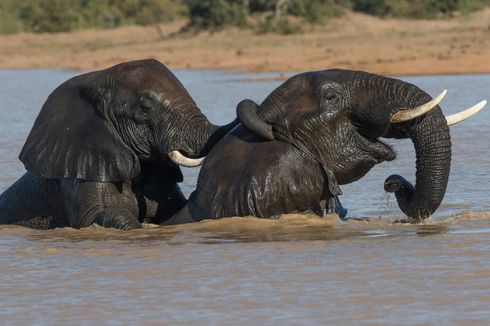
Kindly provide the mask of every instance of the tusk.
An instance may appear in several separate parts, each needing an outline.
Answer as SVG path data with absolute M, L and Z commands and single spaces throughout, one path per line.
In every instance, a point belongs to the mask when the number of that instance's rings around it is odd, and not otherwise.
M 173 163 L 186 167 L 196 167 L 201 165 L 205 157 L 200 158 L 196 159 L 189 158 L 180 153 L 178 150 L 174 150 L 169 153 L 168 156 Z
M 391 116 L 391 123 L 399 123 L 407 121 L 412 120 L 428 112 L 437 106 L 442 99 L 443 99 L 447 92 L 445 89 L 441 94 L 434 98 L 430 101 L 413 109 L 402 110 L 396 113 Z
M 487 103 L 487 102 L 488 101 L 484 100 L 477 104 L 465 110 L 455 114 L 450 115 L 446 117 L 448 127 L 449 126 L 454 125 L 467 119 L 479 112 Z

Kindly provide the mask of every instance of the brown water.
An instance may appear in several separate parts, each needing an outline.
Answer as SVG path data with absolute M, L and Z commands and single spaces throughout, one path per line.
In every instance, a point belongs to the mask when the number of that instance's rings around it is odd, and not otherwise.
M 147 225 L 144 229 L 127 232 L 96 227 L 79 230 L 69 228 L 41 231 L 11 226 L 0 226 L 0 324 L 92 324 L 97 321 L 112 324 L 335 324 L 339 323 L 360 324 L 487 324 L 490 318 L 490 205 L 488 198 L 490 183 L 489 133 L 490 112 L 487 108 L 478 118 L 452 128 L 453 152 L 452 174 L 444 202 L 434 217 L 419 226 L 401 223 L 402 216 L 393 197 L 384 193 L 382 187 L 385 177 L 395 172 L 414 180 L 414 154 L 410 142 L 388 141 L 398 149 L 398 160 L 374 168 L 366 177 L 352 185 L 343 186 L 342 202 L 349 210 L 350 221 L 341 222 L 334 216 L 323 219 L 310 216 L 289 215 L 277 220 L 263 220 L 251 218 L 232 218 L 180 226 L 162 227 Z M 4 190 L 23 173 L 23 168 L 16 158 L 42 103 L 51 90 L 76 72 L 57 70 L 0 71 L 0 191 Z M 178 76 L 213 122 L 222 123 L 231 120 L 237 102 L 246 96 L 260 102 L 279 82 L 275 81 L 243 82 L 244 78 L 270 77 L 270 75 L 243 75 L 212 71 L 181 71 Z M 415 77 L 405 78 L 434 94 L 445 88 L 450 89 L 442 108 L 449 113 L 489 96 L 490 75 L 474 76 Z M 185 170 L 183 189 L 188 194 L 193 189 L 198 170 Z

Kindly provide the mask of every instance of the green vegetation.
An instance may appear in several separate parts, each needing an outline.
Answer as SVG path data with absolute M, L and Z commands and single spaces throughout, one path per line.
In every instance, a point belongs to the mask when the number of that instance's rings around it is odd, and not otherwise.
M 248 17 L 248 10 L 243 0 L 188 0 L 186 3 L 189 9 L 189 17 L 190 21 L 189 25 L 198 28 L 204 28 L 206 29 L 220 27 L 227 25 L 245 26 L 247 15 Z
M 351 0 L 351 5 L 353 10 L 384 17 L 388 16 L 408 18 L 425 18 L 427 19 L 442 18 L 450 16 L 457 12 L 464 14 L 481 9 L 486 6 L 490 5 L 490 0 L 403 0 Z
M 166 0 L 25 0 L 21 1 L 15 0 L 0 0 L 0 33 L 12 33 L 25 31 L 36 32 L 62 32 L 92 28 L 111 28 L 119 26 L 132 24 L 145 25 L 171 21 L 179 17 L 187 15 L 187 8 L 182 1 Z
M 178 18 L 188 19 L 188 30 L 218 29 L 224 26 L 233 26 L 254 28 L 260 32 L 272 31 L 286 34 L 301 31 L 302 22 L 318 23 L 340 15 L 347 9 L 383 17 L 428 18 L 441 18 L 450 16 L 456 13 L 466 14 L 490 5 L 490 0 L 22 0 L 0 0 L 0 34 L 26 31 L 35 32 L 55 32 L 79 30 L 89 28 L 110 28 L 131 24 L 146 25 L 168 22 Z
M 314 23 L 321 22 L 329 18 L 342 15 L 342 7 L 333 0 L 187 0 L 185 2 L 189 9 L 190 16 L 188 28 L 196 30 L 205 29 L 218 29 L 227 25 L 256 27 L 259 32 L 277 31 L 284 34 L 288 34 L 300 31 L 300 23 L 292 23 L 289 18 L 293 17 L 301 18 L 306 21 Z
M 344 9 L 348 9 L 382 17 L 425 18 L 431 19 L 448 17 L 457 12 L 464 14 L 480 9 L 490 4 L 490 0 L 187 0 L 185 2 L 189 9 L 190 16 L 189 27 L 197 30 L 206 29 L 218 29 L 226 25 L 232 25 L 241 27 L 246 26 L 256 27 L 259 32 L 267 32 L 272 31 L 287 34 L 301 31 L 302 22 L 319 23 L 343 14 Z

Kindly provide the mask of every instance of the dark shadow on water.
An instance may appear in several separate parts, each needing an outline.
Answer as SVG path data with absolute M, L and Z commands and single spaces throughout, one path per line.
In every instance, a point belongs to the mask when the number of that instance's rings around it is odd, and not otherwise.
M 248 230 L 223 231 L 201 234 L 201 243 L 241 243 L 264 242 L 285 242 L 308 241 L 332 241 L 365 236 L 365 232 L 348 228 L 325 226 L 302 226 L 304 227 L 286 228 L 272 228 Z
M 431 225 L 419 225 L 415 233 L 419 236 L 428 236 L 441 234 L 446 233 L 447 233 L 452 229 L 448 226 L 450 225 L 440 224 L 435 224 Z

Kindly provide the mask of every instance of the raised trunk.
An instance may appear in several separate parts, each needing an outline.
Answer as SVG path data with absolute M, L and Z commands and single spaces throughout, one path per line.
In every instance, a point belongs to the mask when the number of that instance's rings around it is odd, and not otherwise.
M 391 126 L 390 130 L 393 134 L 388 134 L 387 137 L 403 138 L 410 137 L 413 142 L 416 153 L 416 182 L 415 187 L 403 178 L 396 175 L 390 176 L 385 183 L 385 190 L 395 193 L 400 209 L 408 216 L 416 220 L 421 220 L 430 216 L 440 205 L 445 194 L 450 170 L 451 154 L 451 145 L 449 129 L 441 109 L 438 107 L 429 113 L 411 122 Z M 416 105 L 431 100 L 429 96 L 419 90 L 414 97 L 418 97 Z

